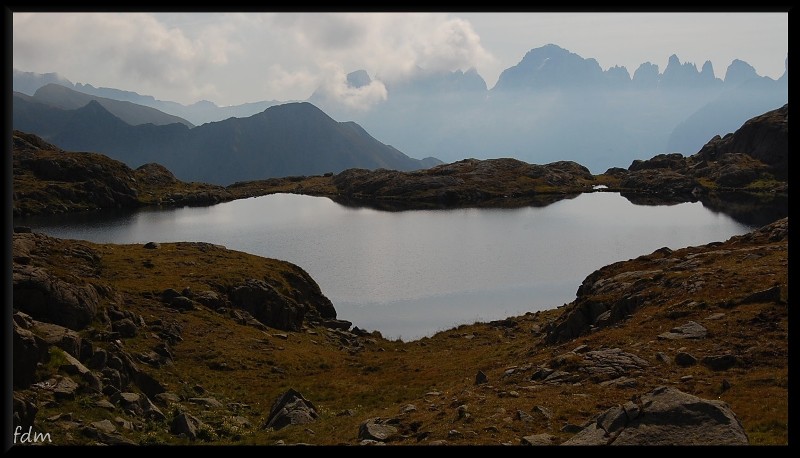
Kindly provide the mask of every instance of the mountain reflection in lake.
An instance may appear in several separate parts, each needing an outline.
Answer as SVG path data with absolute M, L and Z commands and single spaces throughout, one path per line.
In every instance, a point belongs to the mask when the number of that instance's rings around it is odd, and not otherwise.
M 423 210 L 392 212 L 342 206 L 326 198 L 281 194 L 239 200 L 213 206 L 160 210 L 144 210 L 133 213 L 106 213 L 18 219 L 14 222 L 54 236 L 106 243 L 134 243 L 182 241 L 204 241 L 255 254 L 290 261 L 307 270 L 334 304 L 340 317 L 363 329 L 380 331 L 387 338 L 415 339 L 463 323 L 493 320 L 559 306 L 574 299 L 578 286 L 589 273 L 605 265 L 643 255 L 665 246 L 673 249 L 719 241 L 750 231 L 751 227 L 708 209 L 698 202 L 663 206 L 636 206 L 616 193 L 587 193 L 542 207 Z

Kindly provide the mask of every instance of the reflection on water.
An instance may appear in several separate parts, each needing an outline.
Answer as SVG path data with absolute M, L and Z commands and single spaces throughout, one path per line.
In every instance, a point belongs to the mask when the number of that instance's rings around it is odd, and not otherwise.
M 189 207 L 178 209 L 19 219 L 14 222 L 54 236 L 110 243 L 133 243 L 181 241 L 204 241 L 255 254 L 290 261 L 307 270 L 336 307 L 339 317 L 366 329 L 381 331 L 387 337 L 417 338 L 463 323 L 493 320 L 570 303 L 584 277 L 603 265 L 649 253 L 663 246 L 675 248 L 723 240 L 752 229 L 723 214 L 713 212 L 698 202 L 663 206 L 636 206 L 616 193 L 589 193 L 541 207 L 479 209 L 421 210 L 393 212 L 343 206 L 325 198 L 283 194 L 244 199 L 207 207 Z

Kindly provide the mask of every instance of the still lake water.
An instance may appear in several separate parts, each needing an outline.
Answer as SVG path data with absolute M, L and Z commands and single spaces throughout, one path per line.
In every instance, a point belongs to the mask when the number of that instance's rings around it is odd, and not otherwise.
M 494 320 L 538 310 L 554 308 L 571 301 L 585 276 L 604 265 L 650 253 L 664 246 L 674 249 L 724 240 L 752 229 L 721 213 L 713 213 L 698 202 L 666 206 L 636 206 L 617 193 L 585 193 L 541 208 L 422 210 L 391 212 L 342 206 L 326 198 L 281 194 L 239 200 L 207 207 L 189 207 L 167 210 L 145 210 L 123 215 L 72 215 L 56 217 L 18 219 L 14 222 L 53 236 L 104 243 L 133 243 L 185 241 L 201 241 L 224 245 L 228 248 L 293 262 L 310 273 L 333 303 L 340 317 L 363 329 L 380 331 L 385 337 L 412 340 L 464 323 Z

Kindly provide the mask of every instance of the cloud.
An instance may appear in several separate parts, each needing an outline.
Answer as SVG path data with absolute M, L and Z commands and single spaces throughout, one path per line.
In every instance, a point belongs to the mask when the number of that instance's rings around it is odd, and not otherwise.
M 216 93 L 213 83 L 198 83 L 197 76 L 210 67 L 226 65 L 230 54 L 243 51 L 225 38 L 232 32 L 225 24 L 207 28 L 204 35 L 191 39 L 179 28 L 166 26 L 149 14 L 131 13 L 46 13 L 24 14 L 14 13 L 13 18 L 13 66 L 22 70 L 45 72 L 55 71 L 75 81 L 124 87 L 132 85 L 138 88 L 149 88 L 194 95 Z
M 358 107 L 381 100 L 384 82 L 389 83 L 405 79 L 420 67 L 429 71 L 466 70 L 496 60 L 482 45 L 480 38 L 468 21 L 443 13 L 258 13 L 219 14 L 213 13 L 150 14 L 136 13 L 13 13 L 13 65 L 22 71 L 57 72 L 73 81 L 120 88 L 184 103 L 194 102 L 199 97 L 215 97 L 221 105 L 266 99 L 289 100 L 305 99 L 322 84 L 334 95 Z M 380 81 L 357 91 L 343 84 L 343 73 L 363 69 Z
M 323 97 L 336 102 L 347 108 L 358 111 L 363 111 L 367 110 L 376 104 L 386 100 L 388 95 L 387 90 L 383 82 L 376 80 L 372 80 L 369 84 L 359 87 L 355 87 L 348 85 L 346 72 L 339 66 L 335 65 L 329 65 L 325 70 L 325 77 L 320 87 L 320 92 Z
M 330 64 L 337 64 L 349 70 L 364 69 L 388 81 L 402 79 L 410 75 L 418 66 L 430 71 L 466 70 L 494 59 L 482 46 L 479 37 L 468 21 L 440 13 L 333 13 L 329 14 L 295 14 L 271 16 L 273 30 L 280 35 L 285 34 L 291 41 L 288 45 L 323 68 Z

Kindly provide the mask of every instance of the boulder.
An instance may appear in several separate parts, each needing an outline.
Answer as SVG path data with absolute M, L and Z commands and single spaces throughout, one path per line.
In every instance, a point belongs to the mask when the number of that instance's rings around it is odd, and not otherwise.
M 313 422 L 318 418 L 318 414 L 314 405 L 303 397 L 300 393 L 290 388 L 276 400 L 271 409 L 265 428 L 271 428 L 278 430 L 290 425 L 305 424 Z
M 61 365 L 59 369 L 69 374 L 79 376 L 93 392 L 102 392 L 102 384 L 99 378 L 75 358 L 68 353 L 64 353 L 63 356 L 66 360 L 66 364 Z
M 75 330 L 81 330 L 91 322 L 98 309 L 99 299 L 98 293 L 92 285 L 71 283 L 65 281 L 53 275 L 43 268 L 15 263 L 13 267 L 13 307 L 30 315 L 37 320 L 57 324 Z
M 121 337 L 126 338 L 130 338 L 135 337 L 138 331 L 137 325 L 129 318 L 125 318 L 118 321 L 112 322 L 112 331 L 118 333 Z
M 232 305 L 248 312 L 256 319 L 267 326 L 281 330 L 296 331 L 300 329 L 307 308 L 282 295 L 265 281 L 257 279 L 247 279 L 244 284 L 234 287 L 229 294 Z
M 695 365 L 697 363 L 697 359 L 692 355 L 688 353 L 684 352 L 678 352 L 675 357 L 675 363 L 682 367 L 687 367 Z
M 34 320 L 32 324 L 31 330 L 43 339 L 47 344 L 56 346 L 76 358 L 80 358 L 82 339 L 78 333 L 65 327 L 50 323 L 46 323 Z
M 371 418 L 361 423 L 359 427 L 358 438 L 360 440 L 371 440 L 381 442 L 387 442 L 392 440 L 398 433 L 398 429 L 390 424 L 386 424 L 386 420 L 379 418 Z
M 721 401 L 703 399 L 680 391 L 674 388 L 662 386 L 640 397 L 638 402 L 629 402 L 621 406 L 613 407 L 602 413 L 563 445 L 748 445 L 748 438 L 739 420 L 726 403 Z
M 197 433 L 200 428 L 204 427 L 204 424 L 197 418 L 187 413 L 180 413 L 173 418 L 170 427 L 170 432 L 176 435 L 184 434 L 191 440 L 195 440 L 197 437 Z

